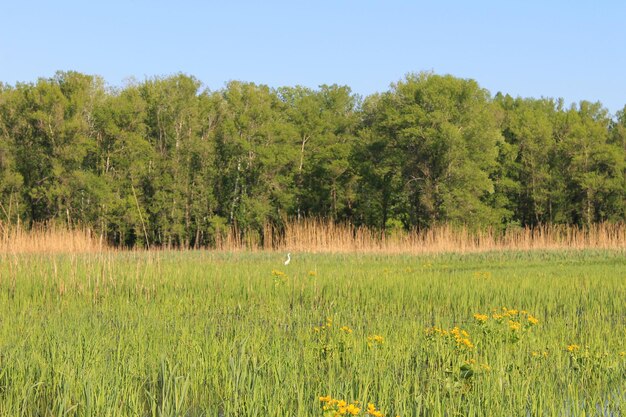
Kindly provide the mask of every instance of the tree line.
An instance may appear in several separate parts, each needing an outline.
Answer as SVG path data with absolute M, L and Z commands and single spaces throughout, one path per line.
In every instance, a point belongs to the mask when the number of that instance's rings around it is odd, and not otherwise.
M 360 98 L 346 86 L 326 85 L 313 89 L 298 86 L 276 88 L 233 80 L 217 91 L 206 90 L 196 78 L 182 74 L 131 82 L 121 88 L 108 87 L 101 77 L 72 72 L 60 72 L 51 78 L 42 78 L 33 83 L 0 84 L 0 217 L 4 223 L 35 224 L 43 221 L 85 226 L 105 235 L 112 244 L 131 246 L 136 245 L 209 246 L 229 227 L 260 235 L 268 223 L 279 230 L 287 221 L 315 217 L 385 230 L 427 228 L 439 224 L 460 224 L 477 228 L 533 227 L 545 223 L 585 226 L 598 222 L 623 222 L 626 218 L 626 108 L 613 116 L 598 102 L 582 102 L 568 106 L 560 99 L 515 98 L 499 93 L 493 96 L 475 81 L 430 73 L 409 74 L 384 92 Z

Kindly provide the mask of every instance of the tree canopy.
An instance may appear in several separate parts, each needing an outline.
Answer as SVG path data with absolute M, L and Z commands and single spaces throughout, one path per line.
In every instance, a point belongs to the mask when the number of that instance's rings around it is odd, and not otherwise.
M 379 228 L 424 228 L 446 223 L 498 228 L 556 223 L 585 226 L 604 221 L 626 221 L 626 108 L 612 116 L 600 103 L 582 102 L 566 107 L 560 99 L 515 98 L 499 93 L 493 96 L 475 81 L 430 73 L 410 74 L 392 85 L 388 91 L 362 98 L 346 86 L 326 85 L 313 89 L 298 86 L 276 88 L 234 80 L 215 92 L 204 88 L 196 78 L 181 74 L 130 83 L 121 88 L 110 88 L 100 77 L 73 72 L 60 72 L 51 78 L 42 78 L 33 83 L 0 84 L 0 200 L 2 221 L 16 223 L 59 222 L 93 228 L 114 244 L 196 246 L 213 244 L 218 235 L 229 225 L 261 235 L 266 224 L 280 229 L 287 220 L 313 217 Z

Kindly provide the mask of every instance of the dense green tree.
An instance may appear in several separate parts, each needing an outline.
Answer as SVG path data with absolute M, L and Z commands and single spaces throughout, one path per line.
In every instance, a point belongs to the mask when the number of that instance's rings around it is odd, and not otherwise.
M 156 153 L 148 140 L 146 123 L 146 105 L 141 96 L 138 85 L 129 85 L 121 91 L 112 93 L 95 114 L 98 150 L 97 161 L 97 170 L 110 191 L 111 197 L 103 202 L 103 215 L 100 219 L 99 227 L 106 233 L 113 243 L 126 245 L 149 244 L 146 201 L 142 193 L 143 178 L 151 174 L 156 175 L 153 170 Z
M 504 159 L 501 163 L 506 171 L 508 178 L 514 182 L 508 186 L 508 200 L 517 202 L 514 211 L 520 224 L 533 226 L 550 221 L 550 205 L 552 201 L 553 170 L 556 147 L 553 130 L 553 121 L 556 105 L 552 100 L 546 99 L 537 100 L 529 99 L 514 99 L 507 97 L 496 97 L 496 102 L 505 111 L 504 120 L 501 127 L 506 143 L 513 147 L 514 159 L 505 164 Z
M 486 204 L 484 199 L 495 190 L 490 176 L 496 167 L 497 143 L 502 139 L 490 107 L 488 91 L 482 89 L 473 81 L 425 73 L 407 75 L 406 79 L 394 85 L 391 91 L 382 95 L 375 104 L 374 118 L 368 131 L 372 149 L 378 149 L 379 160 L 388 159 L 382 165 L 390 167 L 380 172 L 377 182 L 385 187 L 392 182 L 393 172 L 398 170 L 401 180 L 400 188 L 386 192 L 401 193 L 397 215 L 406 225 L 423 227 L 444 222 L 482 224 L 496 223 L 500 221 L 498 211 Z M 384 200 L 381 206 L 389 206 Z
M 384 230 L 390 220 L 398 222 L 400 218 L 406 226 L 411 224 L 405 209 L 405 196 L 402 192 L 404 182 L 402 174 L 402 167 L 404 156 L 401 148 L 395 146 L 388 138 L 394 133 L 385 129 L 382 108 L 389 102 L 387 97 L 380 95 L 372 95 L 364 101 L 362 109 L 362 119 L 359 134 L 359 140 L 354 147 L 351 158 L 352 163 L 358 171 L 359 179 L 357 193 L 358 197 L 356 210 L 358 214 L 356 223 L 379 227 Z
M 563 160 L 567 167 L 567 183 L 572 223 L 589 225 L 597 221 L 615 220 L 614 215 L 623 209 L 624 199 L 623 180 L 624 154 L 623 149 L 609 141 L 609 128 L 611 124 L 611 119 L 606 109 L 599 102 L 593 103 L 582 101 L 578 107 L 573 106 L 566 112 L 566 119 L 568 128 L 567 133 L 559 144 L 559 149 Z
M 24 214 L 19 211 L 24 208 L 24 204 L 20 208 L 20 191 L 23 185 L 23 178 L 17 169 L 15 158 L 15 153 L 16 145 L 13 132 L 15 128 L 17 107 L 14 101 L 17 95 L 15 90 L 0 83 L 0 217 L 5 222 L 17 222 L 21 220 Z
M 153 158 L 149 160 L 149 171 L 142 176 L 141 194 L 145 202 L 148 213 L 147 220 L 152 233 L 152 241 L 157 244 L 174 245 L 189 245 L 198 223 L 191 216 L 191 201 L 194 193 L 193 186 L 196 180 L 195 164 L 197 157 L 197 146 L 202 130 L 199 115 L 200 109 L 198 97 L 200 83 L 193 78 L 181 74 L 170 78 L 148 80 L 139 86 L 140 93 L 146 104 L 146 124 L 148 138 L 155 152 Z
M 288 151 L 288 130 L 281 112 L 283 105 L 277 94 L 268 87 L 251 83 L 230 82 L 220 95 L 221 101 L 218 108 L 220 123 L 216 130 L 216 149 L 218 181 L 216 193 L 218 204 L 217 214 L 242 230 L 249 229 L 256 230 L 260 234 L 266 222 L 280 222 L 293 202 L 292 174 L 296 161 L 296 154 Z
M 626 106 L 616 114 L 616 120 L 611 125 L 611 133 L 609 139 L 611 144 L 616 147 L 616 151 L 622 158 L 626 159 Z M 616 211 L 613 215 L 614 219 L 621 220 L 626 219 L 626 162 L 624 162 L 622 166 L 621 181 L 621 192 L 617 192 Z
M 197 79 L 181 74 L 132 82 L 118 89 L 107 87 L 99 77 L 72 72 L 59 72 L 53 77 L 11 86 L 0 83 L 0 220 L 8 222 L 57 222 L 71 226 L 86 225 L 117 245 L 142 246 L 162 245 L 192 247 L 216 244 L 230 226 L 261 242 L 270 226 L 278 235 L 286 220 L 314 217 L 376 227 L 382 231 L 450 223 L 478 227 L 538 226 L 549 222 L 587 226 L 599 221 L 626 221 L 626 108 L 612 117 L 600 103 L 581 102 L 566 109 L 562 100 L 513 98 L 499 93 L 493 98 L 474 81 L 428 73 L 410 74 L 386 91 L 361 99 L 344 86 L 324 85 L 316 89 L 300 87 L 273 88 L 234 80 L 218 91 L 205 90 Z
M 279 95 L 286 106 L 284 111 L 291 129 L 292 145 L 297 153 L 297 169 L 294 181 L 296 189 L 296 218 L 311 216 L 324 216 L 335 220 L 350 218 L 354 198 L 354 176 L 350 165 L 349 158 L 354 142 L 356 126 L 358 121 L 356 112 L 357 100 L 348 87 L 323 85 L 316 91 L 300 87 L 279 89 Z
M 13 147 L 13 158 L 6 158 L 13 162 L 18 175 L 12 175 L 5 186 L 22 182 L 21 196 L 28 208 L 27 221 L 47 221 L 53 219 L 63 219 L 69 226 L 83 219 L 97 217 L 98 206 L 97 199 L 100 181 L 93 171 L 91 156 L 95 150 L 93 119 L 94 108 L 104 95 L 103 84 L 100 79 L 73 72 L 59 73 L 52 79 L 40 79 L 35 85 L 19 84 L 12 90 L 3 104 L 4 135 Z

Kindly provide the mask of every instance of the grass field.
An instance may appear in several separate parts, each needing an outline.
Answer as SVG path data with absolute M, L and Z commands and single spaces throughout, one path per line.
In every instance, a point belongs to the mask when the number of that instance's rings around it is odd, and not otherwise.
M 56 255 L 18 254 L 0 256 L 0 416 L 333 416 L 337 414 L 384 416 L 549 416 L 626 415 L 626 255 L 624 251 L 585 250 L 581 251 L 507 252 L 457 255 L 342 255 L 294 253 L 291 265 L 283 266 L 283 253 L 125 252 Z

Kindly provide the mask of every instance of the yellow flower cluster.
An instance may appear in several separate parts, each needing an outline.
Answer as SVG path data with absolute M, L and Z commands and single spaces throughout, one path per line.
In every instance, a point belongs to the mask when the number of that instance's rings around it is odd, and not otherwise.
M 333 323 L 333 317 L 328 317 L 324 323 L 313 327 L 313 329 L 319 342 L 323 344 L 322 349 L 325 353 L 327 353 L 332 350 L 334 345 L 337 344 L 341 345 L 341 350 L 343 351 L 350 348 L 351 346 L 347 344 L 348 340 L 352 340 L 353 329 L 346 325 L 338 325 Z M 368 335 L 366 339 L 368 347 L 381 346 L 385 343 L 384 337 L 378 334 Z
M 455 342 L 457 347 L 466 349 L 470 350 L 474 348 L 474 345 L 470 338 L 469 333 L 465 330 L 460 329 L 459 327 L 455 327 L 450 330 L 443 329 L 436 326 L 432 326 L 434 327 L 426 329 L 426 335 L 437 335 L 443 337 L 448 337 L 452 338 Z
M 383 413 L 376 409 L 376 406 L 372 403 L 368 403 L 367 412 L 367 414 L 372 416 L 375 417 L 383 417 Z
M 319 399 L 323 404 L 322 408 L 324 412 L 324 415 L 328 415 L 330 416 L 337 417 L 345 415 L 358 415 L 361 410 L 358 401 L 354 401 L 351 403 L 347 403 L 345 400 L 335 399 L 329 395 L 327 396 L 320 396 Z
M 526 322 L 531 326 L 539 325 L 539 321 L 536 317 L 524 310 L 510 309 L 503 307 L 498 310 L 494 309 L 491 316 L 496 321 L 500 322 L 504 319 L 508 319 L 509 328 L 514 331 L 522 330 L 522 322 Z M 475 313 L 473 316 L 475 320 L 482 324 L 486 323 L 489 319 L 488 315 L 479 313 Z
M 326 396 L 320 396 L 319 400 L 322 404 L 322 408 L 324 417 L 336 417 L 353 415 L 354 416 L 359 416 L 362 409 L 359 406 L 359 401 L 353 401 L 349 404 L 346 400 L 332 398 L 329 394 Z M 379 410 L 377 408 L 374 403 L 368 403 L 367 410 L 365 411 L 365 415 L 375 417 L 384 417 L 383 413 Z
M 328 317 L 325 323 L 318 326 L 314 326 L 313 329 L 316 333 L 320 333 L 325 331 L 333 326 L 333 319 L 330 317 Z M 338 329 L 345 334 L 350 334 L 354 331 L 349 327 L 344 325 Z
M 384 339 L 382 336 L 378 335 L 372 335 L 367 337 L 367 342 L 369 346 L 371 346 L 375 344 L 379 344 L 379 345 L 384 343 Z
M 277 270 L 272 270 L 272 275 L 274 278 L 275 285 L 287 283 L 288 277 L 284 272 Z
M 450 332 L 458 346 L 470 349 L 475 348 L 469 337 L 469 333 L 468 332 L 457 327 L 454 327 Z
M 347 326 L 342 326 L 340 329 L 341 331 L 345 333 L 350 334 L 354 331 L 353 330 Z
M 489 318 L 488 315 L 477 313 L 476 312 L 473 316 L 479 323 L 483 323 L 487 322 L 488 318 Z
M 568 352 L 572 352 L 573 353 L 579 350 L 580 348 L 580 346 L 576 344 L 571 344 L 566 347 L 568 348 L 566 348 Z

